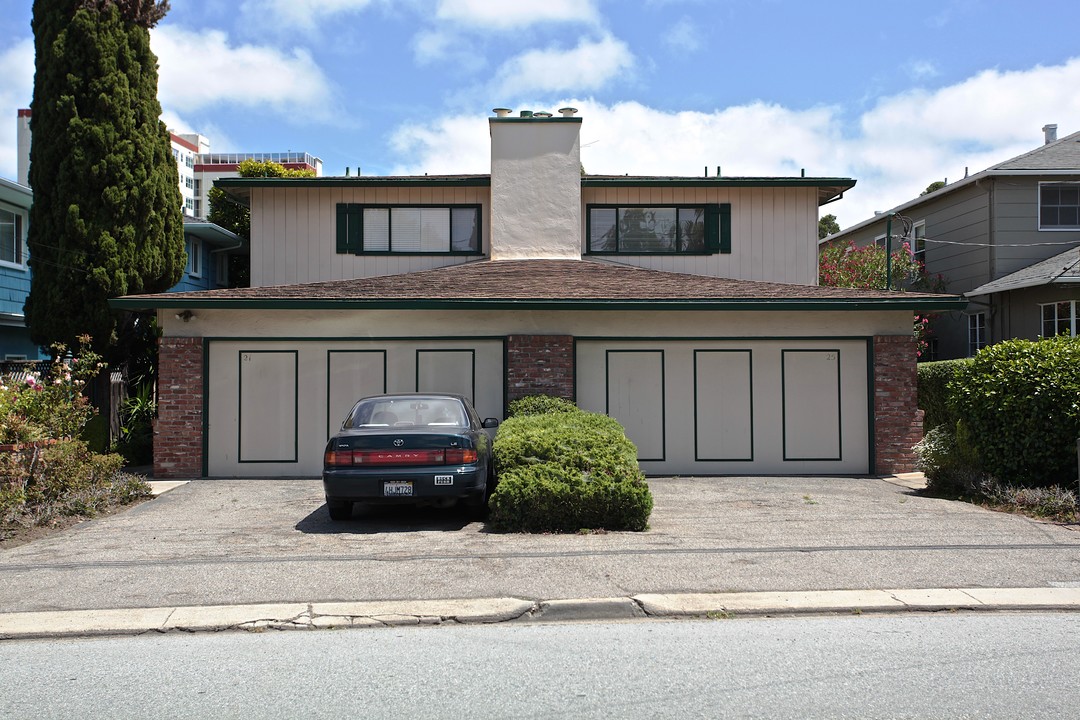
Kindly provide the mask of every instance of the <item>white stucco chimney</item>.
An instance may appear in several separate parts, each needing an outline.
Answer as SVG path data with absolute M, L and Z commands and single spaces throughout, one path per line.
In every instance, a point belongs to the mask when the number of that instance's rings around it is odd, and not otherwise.
M 491 142 L 491 259 L 581 259 L 581 205 L 580 118 L 569 116 L 553 117 L 548 113 L 521 112 L 520 117 L 512 117 L 500 107 L 495 111 L 498 116 L 489 119 Z
M 1057 141 L 1057 124 L 1048 124 L 1042 127 L 1044 134 L 1044 144 L 1049 144 Z
M 31 136 L 30 127 L 31 109 L 18 109 L 17 114 L 17 182 L 25 186 L 29 186 L 28 175 L 30 160 L 30 154 Z

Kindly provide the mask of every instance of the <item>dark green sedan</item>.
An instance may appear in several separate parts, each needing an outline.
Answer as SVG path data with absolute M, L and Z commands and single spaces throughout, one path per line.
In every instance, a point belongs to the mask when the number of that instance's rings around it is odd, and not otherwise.
M 332 520 L 349 520 L 355 503 L 405 503 L 448 506 L 461 502 L 478 510 L 483 509 L 494 483 L 491 443 L 487 430 L 499 426 L 496 418 L 481 420 L 469 401 L 462 396 L 438 394 L 397 394 L 366 397 L 357 402 L 343 423 L 340 431 L 329 440 L 324 453 L 323 482 L 327 508 Z

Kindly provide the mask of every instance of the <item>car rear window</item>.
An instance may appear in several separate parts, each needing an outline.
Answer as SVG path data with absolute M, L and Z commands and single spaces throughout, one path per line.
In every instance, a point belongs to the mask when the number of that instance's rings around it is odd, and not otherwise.
M 464 408 L 461 402 L 452 398 L 426 397 L 385 397 L 365 399 L 357 404 L 345 426 L 356 428 L 401 427 L 465 428 L 468 424 Z

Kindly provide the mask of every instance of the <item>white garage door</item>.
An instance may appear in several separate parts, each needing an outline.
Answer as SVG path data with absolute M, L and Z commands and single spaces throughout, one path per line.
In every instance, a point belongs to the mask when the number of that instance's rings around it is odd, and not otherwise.
M 471 399 L 482 417 L 502 417 L 503 408 L 503 341 L 491 339 L 431 340 L 346 341 L 262 340 L 208 340 L 207 430 L 207 475 L 213 477 L 268 477 L 315 476 L 321 472 L 322 454 L 327 438 L 337 430 L 357 398 L 387 392 L 443 392 L 461 394 Z
M 637 446 L 640 464 L 647 474 L 856 474 L 870 471 L 869 343 L 865 338 L 816 340 L 732 340 L 624 341 L 579 339 L 577 343 L 577 397 L 580 407 L 617 417 Z

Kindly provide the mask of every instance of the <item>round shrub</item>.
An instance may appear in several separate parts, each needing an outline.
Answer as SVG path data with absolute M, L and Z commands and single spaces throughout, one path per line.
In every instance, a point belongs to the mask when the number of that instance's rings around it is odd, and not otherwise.
M 1060 336 L 1039 341 L 1009 340 L 985 348 L 978 353 L 971 363 L 961 366 L 948 386 L 956 411 L 965 424 L 968 437 L 984 469 L 998 480 L 1022 486 L 1037 486 L 1066 482 L 1076 477 L 1076 441 L 1080 433 L 1080 338 Z
M 918 394 L 917 401 L 918 407 L 924 411 L 924 427 L 928 430 L 941 425 L 954 426 L 958 418 L 950 402 L 950 394 L 947 387 L 959 369 L 971 363 L 971 358 L 920 363 L 917 365 L 918 381 Z
M 542 531 L 564 532 L 584 529 L 645 530 L 653 503 L 651 493 L 637 464 L 635 447 L 617 421 L 608 416 L 576 410 L 572 411 L 511 417 L 500 426 L 493 446 L 499 482 L 490 502 L 489 523 L 493 530 L 537 532 Z
M 538 415 L 550 413 L 570 413 L 580 411 L 573 402 L 562 398 L 545 395 L 531 395 L 512 401 L 508 404 L 509 417 L 514 417 L 526 415 Z

